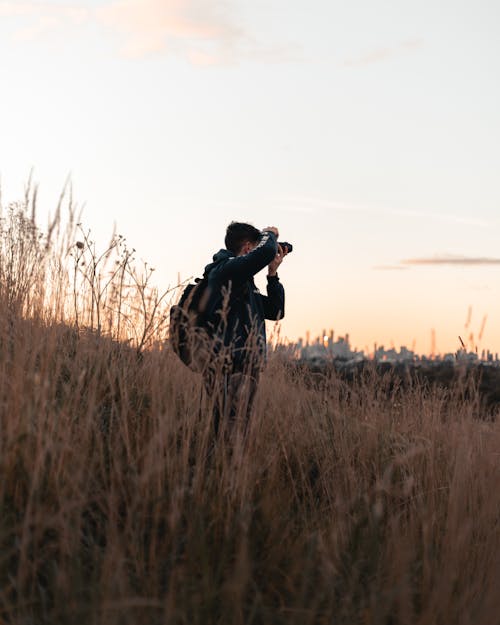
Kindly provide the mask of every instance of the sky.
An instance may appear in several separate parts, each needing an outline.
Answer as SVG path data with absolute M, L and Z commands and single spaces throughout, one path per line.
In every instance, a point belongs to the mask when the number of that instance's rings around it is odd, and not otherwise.
M 200 273 L 222 244 L 230 220 L 248 221 L 259 227 L 278 226 L 281 239 L 295 244 L 279 271 L 286 293 L 286 314 L 280 336 L 292 339 L 334 328 L 336 336 L 349 334 L 353 348 L 373 350 L 373 344 L 415 347 L 418 353 L 430 353 L 433 329 L 438 352 L 456 351 L 459 337 L 474 333 L 474 345 L 500 352 L 500 22 L 500 4 L 494 0 L 441 1 L 371 0 L 172 0 L 0 1 L 0 171 L 4 201 L 19 199 L 31 168 L 40 187 L 40 211 L 52 211 L 67 175 L 71 176 L 75 199 L 84 206 L 83 221 L 99 240 L 106 241 L 114 226 L 156 270 L 157 283 L 165 287 Z M 265 271 L 255 281 L 264 289 Z

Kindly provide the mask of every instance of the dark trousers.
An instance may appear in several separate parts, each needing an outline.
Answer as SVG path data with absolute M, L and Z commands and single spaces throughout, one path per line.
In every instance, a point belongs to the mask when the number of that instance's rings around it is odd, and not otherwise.
M 244 435 L 247 433 L 251 414 L 257 390 L 259 371 L 246 372 L 238 371 L 218 371 L 208 370 L 204 376 L 204 387 L 209 404 L 213 406 L 213 422 L 214 434 L 217 439 L 222 432 L 225 438 L 232 438 L 238 430 Z

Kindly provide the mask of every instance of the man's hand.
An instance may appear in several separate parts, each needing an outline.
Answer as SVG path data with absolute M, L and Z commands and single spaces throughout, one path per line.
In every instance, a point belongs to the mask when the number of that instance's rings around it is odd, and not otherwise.
M 267 227 L 263 229 L 263 232 L 269 231 L 273 233 L 277 239 L 279 237 L 279 233 L 278 228 L 274 227 Z
M 274 259 L 268 266 L 268 276 L 276 276 L 278 268 L 287 254 L 289 249 L 282 250 L 284 249 L 278 243 L 278 251 Z

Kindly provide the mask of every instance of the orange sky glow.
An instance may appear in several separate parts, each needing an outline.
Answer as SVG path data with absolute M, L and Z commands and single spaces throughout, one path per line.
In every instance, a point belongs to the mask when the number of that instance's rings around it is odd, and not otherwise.
M 374 344 L 413 347 L 420 353 L 457 351 L 460 335 L 469 347 L 500 352 L 500 188 L 497 181 L 500 168 L 500 80 L 500 6 L 485 0 L 470 3 L 387 0 L 382 5 L 368 0 L 340 5 L 328 1 L 273 0 L 251 3 L 240 0 L 94 0 L 52 1 L 0 0 L 0 79 L 5 91 L 0 101 L 0 171 L 4 203 L 19 198 L 31 167 L 40 186 L 40 216 L 53 210 L 66 176 L 71 175 L 76 200 L 85 207 L 82 219 L 98 241 L 107 241 L 113 225 L 156 270 L 159 289 L 175 285 L 179 273 L 183 279 L 200 274 L 223 243 L 225 229 L 231 220 L 278 226 L 283 239 L 293 242 L 294 251 L 279 270 L 288 304 L 280 335 L 293 340 L 334 328 L 336 337 L 349 334 L 352 347 L 371 352 Z M 256 282 L 266 288 L 263 274 Z

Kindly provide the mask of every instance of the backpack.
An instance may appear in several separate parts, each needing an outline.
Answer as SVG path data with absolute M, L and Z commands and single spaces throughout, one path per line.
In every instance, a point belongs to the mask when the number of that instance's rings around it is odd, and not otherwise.
M 184 364 L 189 367 L 192 371 L 201 372 L 205 370 L 211 356 L 211 332 L 206 313 L 208 301 L 210 295 L 208 287 L 208 277 L 195 279 L 195 284 L 188 284 L 185 288 L 178 303 L 170 308 L 169 340 L 173 350 Z

